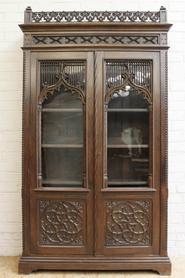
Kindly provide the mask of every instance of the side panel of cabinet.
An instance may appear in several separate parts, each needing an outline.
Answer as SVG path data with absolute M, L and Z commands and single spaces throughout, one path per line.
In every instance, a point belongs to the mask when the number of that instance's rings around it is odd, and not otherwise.
M 29 172 L 30 151 L 29 147 L 30 143 L 30 131 L 29 133 L 30 127 L 30 113 L 29 115 L 30 107 L 30 76 L 31 58 L 30 60 L 31 55 L 29 50 L 27 50 L 23 52 L 23 122 L 22 126 L 23 130 L 23 136 L 22 141 L 23 139 L 22 158 L 22 172 L 23 170 L 22 178 L 22 203 L 23 225 L 23 255 L 25 256 L 29 255 L 30 251 L 31 240 L 30 239 L 30 188 L 30 170 Z
M 27 144 L 30 154 L 28 170 L 29 187 L 30 201 L 30 250 L 31 254 L 54 255 L 58 255 L 62 256 L 69 255 L 92 254 L 93 250 L 93 190 L 92 186 L 93 182 L 93 125 L 92 118 L 94 113 L 93 108 L 94 97 L 93 94 L 93 54 L 89 52 L 84 53 L 78 52 L 59 52 L 57 53 L 48 52 L 44 53 L 31 53 L 31 94 L 29 110 L 29 139 Z M 80 108 L 63 107 L 63 102 L 60 100 L 61 106 L 56 106 L 56 101 L 52 107 L 48 101 L 57 94 L 58 99 L 61 94 L 67 95 L 69 90 L 71 97 L 78 94 L 75 92 L 84 93 L 83 115 L 84 122 L 83 131 L 83 144 L 84 149 L 83 156 L 84 163 L 83 172 L 79 177 L 78 171 L 79 167 L 75 167 L 77 160 L 76 155 L 71 160 L 71 154 L 78 153 L 82 145 L 77 142 L 71 144 L 70 140 L 77 140 L 76 132 L 80 134 L 72 121 L 69 122 L 69 117 L 78 123 Z M 54 64 L 58 63 L 60 67 L 64 67 L 62 63 L 74 63 L 69 70 L 69 74 L 66 74 L 68 82 L 62 81 L 62 89 L 59 87 L 49 95 L 41 94 L 42 86 L 41 81 L 41 62 L 47 63 L 51 63 L 50 71 L 52 74 L 55 69 Z M 85 72 L 85 77 L 83 91 L 68 83 L 73 82 L 78 78 L 78 73 L 75 67 L 78 61 L 84 62 Z M 56 122 L 60 135 L 58 138 L 55 128 Z M 74 177 L 81 178 L 82 175 L 82 181 L 74 181 Z M 66 125 L 64 120 L 68 122 L 71 130 Z M 43 132 L 48 136 L 43 140 Z M 70 167 L 74 168 L 69 176 Z M 42 104 L 46 98 L 47 105 Z M 44 118 L 47 122 L 43 128 Z M 41 121 L 41 110 L 44 115 Z M 56 78 L 58 73 L 60 79 L 60 72 L 56 72 Z M 62 138 L 65 131 L 66 138 Z M 73 117 L 73 113 L 78 116 Z M 70 73 L 73 69 L 73 75 Z M 52 87 L 52 84 L 46 84 Z M 54 84 L 58 82 L 54 80 Z M 44 159 L 42 156 L 44 152 Z
M 96 52 L 95 67 L 97 70 L 95 77 L 95 107 L 96 111 L 95 116 L 95 136 L 96 140 L 95 149 L 95 170 L 96 174 L 95 178 L 96 190 L 96 218 L 95 216 L 96 236 L 95 251 L 97 255 L 142 255 L 146 254 L 157 255 L 160 251 L 160 123 L 160 105 L 159 52 Z M 133 141 L 127 134 L 138 134 L 143 133 L 140 123 L 145 123 L 146 116 L 145 109 L 149 116 L 147 122 L 148 127 L 149 139 L 143 134 L 142 138 L 136 136 Z M 106 90 L 113 94 L 112 84 L 115 83 L 115 94 L 114 101 L 124 96 L 124 100 L 111 106 L 106 102 Z M 147 110 L 141 101 L 141 107 L 133 107 L 134 95 L 135 91 L 137 96 L 143 95 L 145 100 L 150 104 Z M 142 85 L 144 73 L 147 77 L 148 68 L 147 63 L 152 65 L 150 73 L 151 77 L 150 86 Z M 112 71 L 112 75 L 108 80 L 106 73 L 106 63 L 110 64 L 115 63 L 116 65 Z M 138 171 L 147 171 L 147 180 L 143 174 L 134 174 L 136 169 L 136 164 L 131 164 L 132 161 L 138 161 L 141 167 L 137 166 Z M 133 96 L 130 102 L 126 101 L 132 106 L 127 107 L 124 101 L 130 95 Z M 141 165 L 141 161 L 149 161 L 146 169 Z M 114 129 L 114 124 L 119 131 L 120 139 L 116 137 L 118 133 Z M 122 123 L 122 133 L 119 124 L 120 118 L 123 118 Z M 122 161 L 123 165 L 121 170 L 117 157 Z M 107 131 L 108 121 L 111 122 L 111 129 Z M 123 87 L 119 82 L 123 77 Z M 112 133 L 112 141 L 107 137 Z M 119 72 L 120 69 L 123 63 L 123 71 Z M 108 168 L 108 163 L 115 169 Z M 109 163 L 109 152 L 112 161 Z M 144 150 L 148 148 L 148 153 Z M 134 175 L 134 180 L 130 178 Z M 137 77 L 137 68 L 139 72 Z M 121 174 L 122 180 L 119 179 Z M 138 113 L 136 117 L 134 113 Z M 145 113 L 143 117 L 141 113 Z

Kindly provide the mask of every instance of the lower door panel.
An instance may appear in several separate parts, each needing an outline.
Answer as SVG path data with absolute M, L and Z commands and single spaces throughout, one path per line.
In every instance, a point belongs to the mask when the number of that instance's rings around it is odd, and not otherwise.
M 52 193 L 52 195 L 44 194 L 39 194 L 35 200 L 34 208 L 35 206 L 36 210 L 34 213 L 35 219 L 32 223 L 31 238 L 32 236 L 32 252 L 38 254 L 66 256 L 67 255 L 77 255 L 92 254 L 92 229 L 90 229 L 90 225 L 92 222 L 92 207 L 91 194 L 86 192 L 87 193 L 76 194 L 74 197 L 72 193 L 59 194 L 61 193 L 56 194 Z
M 139 256 L 148 254 L 155 255 L 159 253 L 159 223 L 158 221 L 159 209 L 156 204 L 156 197 L 154 192 L 150 194 L 139 194 L 135 195 L 121 192 L 118 194 L 104 192 L 101 200 L 103 210 L 102 215 L 103 221 L 99 221 L 98 225 L 101 225 L 101 229 L 99 229 L 99 234 L 97 238 L 100 241 L 96 244 L 102 247 L 98 249 L 98 252 L 108 256 L 130 255 Z

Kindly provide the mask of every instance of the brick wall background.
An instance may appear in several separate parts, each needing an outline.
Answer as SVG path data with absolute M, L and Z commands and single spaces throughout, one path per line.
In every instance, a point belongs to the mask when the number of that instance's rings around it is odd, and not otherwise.
M 21 130 L 22 113 L 21 111 L 22 103 L 22 53 L 21 49 L 23 36 L 21 31 L 18 27 L 18 23 L 23 23 L 23 14 L 24 10 L 28 5 L 32 7 L 33 11 L 46 10 L 159 10 L 161 5 L 165 6 L 168 11 L 168 21 L 174 25 L 169 34 L 169 44 L 171 47 L 169 53 L 169 246 L 169 255 L 185 255 L 185 183 L 185 90 L 184 86 L 185 70 L 185 0 L 154 0 L 150 1 L 146 0 L 131 0 L 127 1 L 121 0 L 95 0 L 91 1 L 73 0 L 4 0 L 0 0 L 0 255 L 19 255 L 21 252 L 21 230 L 22 226 L 21 221 Z

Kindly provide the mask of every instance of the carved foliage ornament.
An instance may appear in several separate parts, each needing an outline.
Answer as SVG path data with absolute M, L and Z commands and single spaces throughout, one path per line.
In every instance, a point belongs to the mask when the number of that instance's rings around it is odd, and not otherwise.
M 137 84 L 133 82 L 134 76 L 134 74 L 129 72 L 129 70 L 127 66 L 125 66 L 125 70 L 126 69 L 122 74 L 121 76 L 122 78 L 122 84 L 116 85 L 116 86 L 109 84 L 109 88 L 107 93 L 105 96 L 105 103 L 108 104 L 108 103 L 111 99 L 115 92 L 119 91 L 120 90 L 124 90 L 127 85 L 131 86 L 135 91 L 138 94 L 143 94 L 144 99 L 146 99 L 150 105 L 151 103 L 152 105 L 152 97 L 151 93 L 147 87 L 146 86 L 142 86 Z
M 40 223 L 40 244 L 51 245 L 55 244 L 60 245 L 66 245 L 70 246 L 77 245 L 84 245 L 84 232 L 83 228 L 85 219 L 84 218 L 84 203 L 80 201 L 70 201 L 48 200 L 39 200 L 39 211 L 40 215 L 39 219 Z
M 108 201 L 107 203 L 106 212 L 107 216 L 106 221 L 106 245 L 112 246 L 139 245 L 151 245 L 151 229 L 150 218 L 152 217 L 151 212 L 151 202 L 146 200 L 134 201 Z
M 68 83 L 67 78 L 68 80 L 68 76 L 66 72 L 65 74 L 65 67 L 64 67 L 60 74 L 59 74 L 55 77 L 59 80 L 53 85 L 50 85 L 44 84 L 43 89 L 42 89 L 38 98 L 39 105 L 40 103 L 41 105 L 44 101 L 44 100 L 48 99 L 49 95 L 53 95 L 58 92 L 60 91 L 62 85 L 64 88 L 64 90 L 66 90 L 72 93 L 73 94 L 77 94 L 78 97 L 78 99 L 79 97 L 83 104 L 85 104 L 85 95 L 83 91 L 80 87 L 81 86 L 74 86 Z
M 116 21 L 121 22 L 159 22 L 160 20 L 160 12 L 142 11 L 71 11 L 65 11 L 57 12 L 54 11 L 50 12 L 32 12 L 32 22 L 37 22 L 35 23 L 44 22 L 97 22 L 95 21 L 102 22 L 107 21 L 112 22 Z

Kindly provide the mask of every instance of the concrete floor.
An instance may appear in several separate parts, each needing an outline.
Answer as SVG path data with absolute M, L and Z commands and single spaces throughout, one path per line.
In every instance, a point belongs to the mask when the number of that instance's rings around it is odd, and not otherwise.
M 39 278 L 130 278 L 137 278 L 135 277 L 145 278 L 160 277 L 157 273 L 152 272 L 135 271 L 119 272 L 84 272 L 56 271 L 40 271 L 27 275 L 20 275 L 17 273 L 18 257 L 0 257 L 0 278 L 25 278 L 23 277 L 32 278 L 34 277 Z M 185 257 L 180 257 L 178 258 L 172 258 L 172 275 L 170 276 L 161 276 L 161 277 L 180 278 L 185 278 Z

